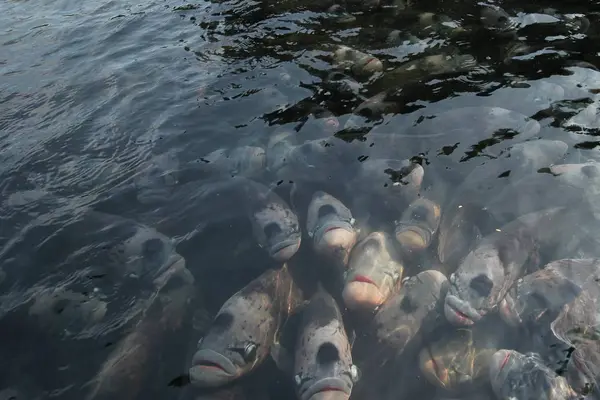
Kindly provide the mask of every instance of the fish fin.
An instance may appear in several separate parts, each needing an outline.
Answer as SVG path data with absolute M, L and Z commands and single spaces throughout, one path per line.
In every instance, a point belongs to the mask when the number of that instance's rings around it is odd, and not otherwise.
M 274 342 L 271 346 L 270 351 L 270 355 L 279 370 L 283 371 L 286 375 L 293 376 L 293 363 L 294 361 L 293 356 L 290 351 L 284 347 L 281 343 Z
M 514 300 L 510 294 L 507 294 L 504 299 L 500 302 L 499 307 L 499 313 L 501 317 L 504 322 L 511 326 L 519 326 L 522 322 L 520 317 L 516 309 L 516 305 Z

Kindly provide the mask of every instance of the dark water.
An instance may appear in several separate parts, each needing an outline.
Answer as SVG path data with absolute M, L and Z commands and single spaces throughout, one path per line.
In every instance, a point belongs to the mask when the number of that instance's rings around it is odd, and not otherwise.
M 159 193 L 175 191 L 180 184 L 210 180 L 197 159 L 215 150 L 246 146 L 268 147 L 270 138 L 283 131 L 293 132 L 294 143 L 326 137 L 335 148 L 351 143 L 340 169 L 338 152 L 312 172 L 291 170 L 277 175 L 256 173 L 252 177 L 266 184 L 281 183 L 282 197 L 289 188 L 285 185 L 301 176 L 332 192 L 367 158 L 413 159 L 425 166 L 425 191 L 442 204 L 467 173 L 516 142 L 541 138 L 562 140 L 570 146 L 563 162 L 598 160 L 600 68 L 600 3 L 594 1 L 502 2 L 502 6 L 519 25 L 515 35 L 503 35 L 486 28 L 478 18 L 482 6 L 470 1 L 417 1 L 406 9 L 385 5 L 372 9 L 348 3 L 343 14 L 329 13 L 330 0 L 233 1 L 189 3 L 162 1 L 148 3 L 14 0 L 0 4 L 0 253 L 3 270 L 0 283 L 1 387 L 17 392 L 0 392 L 0 398 L 94 398 L 90 384 L 109 355 L 135 326 L 141 301 L 151 300 L 153 287 L 147 282 L 124 282 L 130 271 L 108 275 L 93 268 L 115 260 L 93 259 L 81 254 L 117 244 L 87 231 L 101 228 L 76 225 L 78 212 L 91 205 L 104 212 L 136 219 L 175 239 L 178 253 L 184 256 L 199 288 L 193 307 L 160 335 L 159 347 L 136 365 L 135 380 L 114 384 L 116 398 L 180 398 L 182 390 L 167 384 L 185 371 L 195 341 L 206 321 L 232 293 L 273 263 L 256 244 L 249 229 L 227 222 L 228 213 L 240 199 L 218 206 L 194 203 L 193 197 L 184 194 L 160 208 L 140 211 L 127 191 L 135 175 L 152 160 L 175 176 L 150 182 Z M 108 303 L 107 320 L 84 329 L 72 328 L 69 313 L 54 331 L 32 317 L 31 304 L 46 291 L 75 282 L 83 295 Z M 349 94 L 324 83 L 335 67 L 330 57 L 339 45 L 349 46 L 381 59 L 386 72 L 372 75 L 355 74 L 355 92 Z M 448 68 L 441 75 L 428 71 L 395 77 L 388 71 L 409 61 L 446 51 Z M 497 112 L 494 118 L 474 112 L 447 114 L 440 120 L 430 118 L 460 107 L 497 107 L 520 113 L 530 120 Z M 353 112 L 366 100 L 386 90 L 386 106 Z M 272 379 L 276 399 L 289 395 L 287 385 Z M 446 16 L 446 23 L 426 21 L 423 12 Z M 462 53 L 473 56 L 469 65 L 451 65 Z M 330 117 L 315 118 L 316 108 L 330 111 Z M 71 232 L 46 245 L 47 240 L 63 230 Z

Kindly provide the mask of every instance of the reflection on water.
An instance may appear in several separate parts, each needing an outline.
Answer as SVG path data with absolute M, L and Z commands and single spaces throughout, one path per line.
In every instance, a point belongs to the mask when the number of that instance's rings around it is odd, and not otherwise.
M 82 399 L 159 397 L 185 399 L 320 399 L 497 398 L 543 393 L 556 400 L 597 393 L 598 339 L 591 332 L 598 319 L 581 311 L 598 300 L 588 282 L 562 264 L 523 286 L 522 279 L 559 258 L 596 258 L 597 254 L 600 72 L 600 5 L 593 1 L 486 2 L 437 0 L 258 0 L 147 3 L 16 0 L 0 4 L 0 354 L 0 399 Z M 207 342 L 197 354 L 198 340 L 211 331 L 223 354 Z M 565 378 L 554 375 L 556 358 L 567 365 Z M 556 348 L 576 351 L 571 364 Z M 587 260 L 588 276 L 600 267 Z M 528 301 L 540 309 L 521 309 Z

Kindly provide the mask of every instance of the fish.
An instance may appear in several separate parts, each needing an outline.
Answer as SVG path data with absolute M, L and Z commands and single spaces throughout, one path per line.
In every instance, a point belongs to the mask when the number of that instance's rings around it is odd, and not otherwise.
M 191 384 L 199 387 L 211 388 L 224 386 L 252 372 L 268 358 L 271 346 L 277 339 L 280 330 L 290 314 L 299 307 L 302 301 L 302 294 L 295 284 L 288 267 L 284 265 L 281 269 L 269 269 L 230 297 L 219 310 L 205 336 L 199 340 L 198 345 L 188 372 Z
M 358 381 L 359 375 L 358 369 L 353 363 L 351 345 L 344 324 L 341 312 L 334 298 L 320 286 L 302 312 L 302 320 L 296 345 L 294 360 L 294 381 L 298 400 L 349 400 L 354 384 Z
M 573 389 L 580 395 L 587 395 L 591 389 L 598 393 L 597 377 L 600 370 L 600 336 L 597 328 L 599 323 L 597 310 L 600 299 L 600 258 L 595 258 L 558 259 L 549 263 L 543 268 L 520 279 L 510 293 L 514 301 L 511 314 L 505 319 L 508 323 L 521 328 L 526 338 L 530 338 L 526 346 L 541 355 L 547 364 L 556 365 Z
M 170 273 L 156 294 L 146 301 L 142 318 L 128 334 L 121 340 L 102 365 L 96 376 L 84 386 L 91 387 L 85 400 L 97 400 L 118 397 L 136 398 L 142 389 L 143 384 L 160 358 L 159 356 L 165 351 L 162 347 L 169 335 L 182 328 L 187 318 L 187 314 L 195 294 L 194 279 L 189 270 L 181 270 L 176 273 Z
M 514 399 L 525 400 L 575 400 L 581 398 L 569 385 L 566 379 L 545 365 L 540 356 L 534 353 L 523 354 L 513 350 L 500 349 L 494 354 L 491 361 L 489 371 L 489 379 L 494 393 L 499 400 L 510 400 Z
M 518 25 L 505 10 L 497 6 L 486 4 L 480 8 L 480 20 L 484 28 L 499 37 L 508 38 L 516 37 L 516 33 Z
M 404 266 L 399 254 L 394 247 L 393 239 L 387 234 L 383 232 L 373 232 L 358 243 L 351 253 L 342 297 L 346 306 L 353 311 L 362 309 L 373 310 L 382 305 L 399 287 L 403 276 Z
M 358 233 L 354 226 L 355 221 L 350 210 L 340 201 L 326 192 L 318 191 L 313 194 L 308 210 L 306 227 L 308 234 L 312 239 L 314 249 L 317 254 L 321 254 L 337 262 L 342 265 L 347 265 L 350 252 L 356 243 L 357 239 Z
M 383 63 L 377 58 L 363 52 L 351 48 L 347 46 L 342 45 L 337 47 L 333 55 L 333 59 L 334 63 L 341 67 L 349 67 L 353 74 L 360 76 L 363 75 L 371 75 L 375 73 L 383 71 Z
M 397 241 L 403 248 L 409 252 L 420 252 L 428 248 L 432 242 L 438 229 L 441 217 L 441 210 L 439 205 L 432 201 L 425 198 L 419 198 L 410 204 L 403 214 L 399 221 L 395 223 L 395 236 Z
M 488 379 L 490 362 L 496 351 L 508 343 L 505 338 L 510 336 L 510 328 L 502 324 L 499 320 L 495 318 L 468 328 L 461 328 L 451 331 L 445 330 L 441 337 L 434 337 L 419 353 L 419 367 L 426 379 L 433 385 L 450 393 L 460 393 L 471 392 L 484 386 Z
M 254 146 L 242 146 L 231 148 L 222 148 L 215 150 L 210 153 L 203 156 L 194 161 L 199 167 L 215 173 L 228 174 L 232 175 L 253 176 L 262 172 L 266 165 L 266 152 L 262 147 Z
M 526 214 L 505 225 L 486 237 L 463 259 L 455 273 L 450 275 L 450 288 L 445 300 L 445 314 L 448 321 L 457 326 L 471 325 L 478 321 L 485 315 L 497 307 L 504 309 L 512 301 L 507 294 L 512 285 L 526 272 L 528 267 L 538 266 L 537 256 L 538 249 L 545 241 L 549 245 L 551 233 L 560 228 L 561 224 L 567 225 L 568 218 L 573 216 L 564 208 L 559 207 Z

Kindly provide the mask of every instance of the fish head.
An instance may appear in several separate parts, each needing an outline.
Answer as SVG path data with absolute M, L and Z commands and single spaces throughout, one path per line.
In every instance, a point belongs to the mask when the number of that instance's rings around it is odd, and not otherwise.
M 509 37 L 514 35 L 518 27 L 508 13 L 501 8 L 496 6 L 486 4 L 485 6 L 482 6 L 480 13 L 480 20 L 483 26 L 488 30 L 502 37 Z
M 383 232 L 373 232 L 356 245 L 350 256 L 349 267 L 346 277 L 346 281 L 342 295 L 346 306 L 350 309 L 367 309 L 374 310 L 386 301 L 399 286 L 404 272 L 404 267 L 395 250 L 391 238 Z
M 294 367 L 294 378 L 297 395 L 300 400 L 347 400 L 350 396 L 354 385 L 358 379 L 358 370 L 352 360 L 351 347 L 343 323 L 340 311 L 335 301 L 327 292 L 319 291 L 312 299 L 304 312 L 302 325 L 296 348 Z
M 497 249 L 493 246 L 484 245 L 479 247 L 468 254 L 464 259 L 455 273 L 451 274 L 449 280 L 450 286 L 445 299 L 444 314 L 449 322 L 458 326 L 468 326 L 478 321 L 485 315 L 499 304 L 506 290 L 505 286 L 505 269 Z
M 334 197 L 322 191 L 318 191 L 313 194 L 311 202 L 309 205 L 307 217 L 307 227 L 308 235 L 312 238 L 314 248 L 317 253 L 326 255 L 338 258 L 345 265 L 347 264 L 349 255 L 356 242 L 358 234 L 354 226 L 354 220 L 350 210 L 340 201 Z
M 460 390 L 461 386 L 472 386 L 479 382 L 487 377 L 489 363 L 496 350 L 483 347 L 479 349 L 472 339 L 472 332 L 468 329 L 461 329 L 455 332 L 455 336 L 445 337 L 422 349 L 419 355 L 419 366 L 426 378 L 434 385 L 447 390 Z
M 175 244 L 171 239 L 152 228 L 141 224 L 136 226 L 134 233 L 121 243 L 117 247 L 114 252 L 118 260 L 123 263 L 123 271 L 124 275 L 137 278 L 150 277 L 156 283 L 158 279 L 177 271 L 185 269 L 186 263 L 185 259 L 176 251 Z
M 340 124 L 339 120 L 335 116 L 332 112 L 321 106 L 316 106 L 311 108 L 311 114 L 315 119 L 318 124 L 321 128 L 320 130 L 323 132 L 332 134 L 338 131 Z
M 179 161 L 175 155 L 171 153 L 166 153 L 155 157 L 143 163 L 137 167 L 133 179 L 133 183 L 137 191 L 137 197 L 140 202 L 144 204 L 152 204 L 158 202 L 165 201 L 171 194 L 174 186 L 178 184 L 180 166 Z
M 432 270 L 426 270 L 406 280 L 398 292 L 394 293 L 391 298 L 380 307 L 374 317 L 374 324 L 378 341 L 391 345 L 395 349 L 401 350 L 415 335 L 420 330 L 425 319 L 432 311 L 441 306 L 448 287 L 448 283 L 445 275 L 438 271 Z
M 410 205 L 396 224 L 395 232 L 396 240 L 401 244 L 403 248 L 409 251 L 422 251 L 429 247 L 439 226 L 441 215 L 441 209 L 436 203 L 424 198 L 419 198 Z
M 572 400 L 577 398 L 574 391 L 569 385 L 564 377 L 558 376 L 551 368 L 546 367 L 538 355 L 529 353 L 524 354 L 511 350 L 499 350 L 493 355 L 489 370 L 489 376 L 492 388 L 498 399 L 503 400 L 521 399 L 526 400 Z
M 260 292 L 248 293 L 243 295 L 239 292 L 227 301 L 219 311 L 207 333 L 198 343 L 198 349 L 194 355 L 189 373 L 191 383 L 200 387 L 219 387 L 227 384 L 250 372 L 268 356 L 269 341 L 273 339 L 273 333 L 276 329 L 276 321 L 270 312 L 273 305 L 268 295 Z
M 569 279 L 563 276 L 552 268 L 545 268 L 527 275 L 518 281 L 514 289 L 513 307 L 507 319 L 504 312 L 500 314 L 508 324 L 515 326 L 524 323 L 539 324 L 543 321 L 553 321 L 562 310 L 564 306 L 573 301 L 581 294 L 583 289 L 578 285 Z
M 263 148 L 256 146 L 243 146 L 232 149 L 228 155 L 230 165 L 231 164 L 228 172 L 236 174 L 251 175 L 263 171 L 266 165 L 266 153 Z
M 267 202 L 253 211 L 252 218 L 254 233 L 260 246 L 266 249 L 271 257 L 278 262 L 284 262 L 290 259 L 299 249 L 301 240 L 301 233 L 298 218 L 294 212 L 281 200 L 278 201 L 274 200 Z

